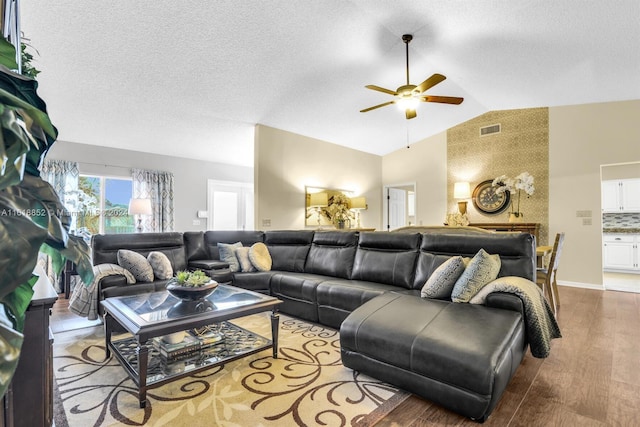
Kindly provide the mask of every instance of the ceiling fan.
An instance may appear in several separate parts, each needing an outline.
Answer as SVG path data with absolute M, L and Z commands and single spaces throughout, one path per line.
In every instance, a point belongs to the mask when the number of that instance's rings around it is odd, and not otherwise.
M 409 44 L 413 37 L 411 34 L 404 34 L 402 39 L 406 46 L 406 84 L 399 87 L 395 91 L 374 85 L 367 85 L 366 88 L 388 94 L 393 95 L 396 99 L 361 110 L 362 113 L 393 104 L 397 104 L 405 111 L 406 119 L 411 119 L 417 117 L 416 110 L 419 102 L 432 102 L 458 105 L 463 102 L 463 98 L 456 97 L 425 95 L 424 92 L 446 79 L 444 75 L 436 73 L 417 86 L 410 84 L 409 77 Z

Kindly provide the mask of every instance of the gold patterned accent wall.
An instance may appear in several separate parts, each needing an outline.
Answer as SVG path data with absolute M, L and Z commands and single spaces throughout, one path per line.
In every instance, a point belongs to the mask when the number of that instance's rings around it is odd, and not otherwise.
M 527 198 L 525 193 L 521 198 L 520 209 L 524 214 L 523 222 L 536 222 L 541 224 L 539 245 L 549 244 L 548 234 L 549 172 L 549 108 L 534 108 L 530 109 L 508 110 L 490 112 L 447 130 L 447 196 L 449 212 L 457 212 L 457 200 L 453 200 L 453 186 L 456 181 L 470 181 L 472 193 L 476 185 L 485 180 L 494 178 L 503 174 L 512 177 L 527 171 L 534 177 L 535 193 Z M 508 222 L 508 210 L 496 215 L 487 215 L 477 210 L 469 199 L 467 216 L 472 223 Z M 480 137 L 480 128 L 500 124 L 501 132 Z

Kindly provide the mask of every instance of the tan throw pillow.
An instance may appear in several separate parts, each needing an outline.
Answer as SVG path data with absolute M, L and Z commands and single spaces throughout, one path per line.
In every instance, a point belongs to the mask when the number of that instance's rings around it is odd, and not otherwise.
M 488 283 L 495 280 L 500 270 L 501 264 L 499 254 L 491 255 L 481 249 L 471 260 L 465 270 L 455 284 L 451 296 L 452 301 L 457 302 L 467 302 Z
M 431 275 L 421 290 L 421 297 L 426 298 L 450 298 L 455 284 L 459 277 L 461 276 L 465 269 L 465 264 L 461 256 L 455 256 L 450 258 L 439 266 Z
M 153 251 L 148 254 L 147 259 L 152 268 L 154 276 L 158 279 L 163 280 L 169 279 L 173 277 L 173 269 L 170 261 L 167 256 L 163 253 L 158 251 Z
M 132 273 L 137 282 L 152 282 L 154 279 L 153 269 L 147 260 L 144 256 L 134 251 L 121 249 L 117 253 L 117 260 L 119 265 Z
M 256 271 L 256 269 L 250 260 L 249 255 L 250 247 L 241 247 L 236 249 L 235 254 L 237 258 L 240 265 L 240 272 L 252 272 Z
M 249 253 L 249 258 L 254 267 L 259 271 L 270 271 L 272 266 L 272 260 L 268 248 L 264 243 L 258 242 L 251 246 Z
M 230 271 L 235 272 L 240 270 L 240 265 L 236 255 L 235 251 L 243 246 L 241 242 L 237 242 L 232 244 L 222 243 L 218 243 L 217 245 L 219 252 L 219 256 L 220 260 L 228 263 L 229 265 Z

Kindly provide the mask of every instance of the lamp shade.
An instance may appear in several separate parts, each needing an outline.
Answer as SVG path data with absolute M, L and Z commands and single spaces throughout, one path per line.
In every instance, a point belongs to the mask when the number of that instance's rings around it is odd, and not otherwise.
M 471 198 L 470 186 L 469 182 L 456 182 L 454 185 L 454 193 L 453 195 L 454 199 L 466 199 Z
M 367 209 L 366 198 L 364 197 L 355 197 L 350 199 L 350 209 Z
M 129 203 L 128 214 L 131 215 L 152 215 L 152 207 L 150 199 L 136 198 L 132 198 Z
M 310 196 L 309 207 L 324 207 L 328 206 L 328 194 L 325 192 L 319 192 L 317 193 L 310 193 L 309 196 Z

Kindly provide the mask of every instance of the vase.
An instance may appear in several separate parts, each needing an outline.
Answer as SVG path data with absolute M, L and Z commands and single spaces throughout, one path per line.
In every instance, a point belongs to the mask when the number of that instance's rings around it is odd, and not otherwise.
M 342 220 L 337 220 L 335 225 L 337 229 L 345 229 L 346 223 L 346 221 Z
M 523 220 L 523 213 L 521 212 L 511 212 L 509 215 L 509 222 L 512 223 L 522 222 Z

